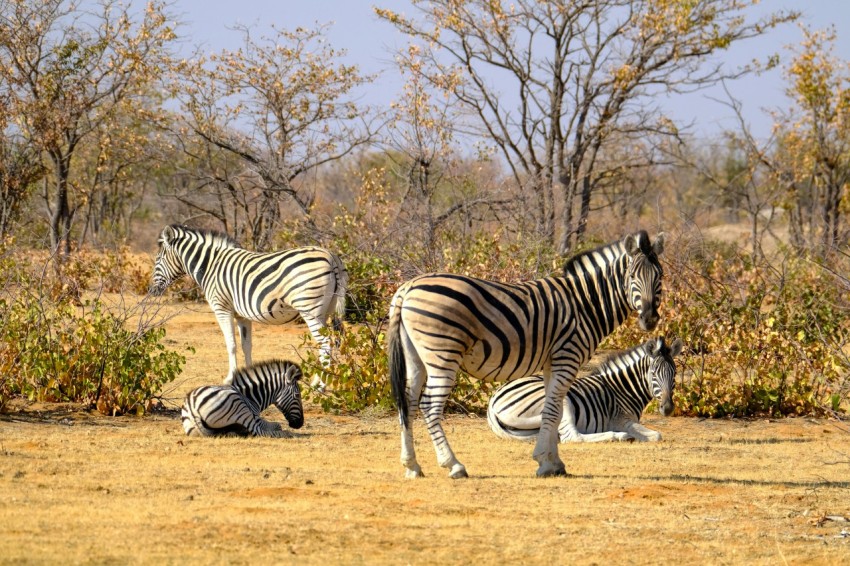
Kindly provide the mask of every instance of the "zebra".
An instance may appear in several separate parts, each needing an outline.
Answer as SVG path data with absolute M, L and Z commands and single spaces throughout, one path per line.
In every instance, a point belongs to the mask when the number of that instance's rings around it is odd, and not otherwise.
M 658 401 L 660 413 L 665 416 L 672 414 L 674 407 L 672 397 L 676 372 L 675 359 L 682 351 L 682 342 L 677 339 L 668 346 L 663 337 L 657 337 L 631 349 L 610 355 L 593 371 L 577 378 L 564 399 L 564 412 L 558 431 L 561 442 L 595 442 L 613 440 L 660 441 L 661 434 L 640 424 L 641 414 L 653 398 Z M 532 375 L 506 383 L 494 392 L 488 404 L 487 418 L 491 429 L 497 436 L 508 439 L 533 440 L 538 435 L 545 396 L 543 375 Z
M 472 378 L 501 382 L 543 371 L 546 394 L 540 430 L 533 457 L 538 463 L 537 476 L 566 475 L 565 467 L 558 454 L 556 428 L 561 419 L 563 400 L 579 369 L 591 357 L 602 339 L 623 323 L 632 310 L 637 311 L 640 327 L 649 332 L 658 324 L 663 271 L 657 256 L 663 252 L 663 233 L 652 243 L 644 230 L 605 246 L 580 254 L 566 262 L 563 275 L 512 284 L 444 273 L 421 275 L 401 285 L 391 300 L 387 338 L 390 380 L 401 426 L 401 459 L 407 477 L 423 476 L 414 451 L 410 414 L 421 407 L 441 467 L 448 468 L 450 478 L 468 477 L 465 466 L 457 459 L 446 438 L 441 422 L 445 403 L 455 383 L 457 370 L 464 369 Z
M 291 428 L 298 429 L 303 426 L 304 418 L 299 382 L 303 374 L 298 365 L 290 361 L 270 360 L 253 366 L 241 368 L 234 373 L 230 384 L 201 386 L 188 393 L 181 410 L 182 425 L 187 435 L 213 436 L 231 434 L 242 436 L 289 437 L 280 424 L 267 421 L 260 416 L 261 412 L 273 404 L 282 412 Z
M 300 317 L 305 321 L 311 334 L 320 346 L 320 361 L 326 365 L 330 358 L 330 338 L 322 332 L 331 313 L 333 328 L 341 330 L 348 282 L 348 273 L 339 257 L 327 250 L 317 247 L 304 247 L 283 251 L 260 253 L 243 249 L 228 235 L 213 231 L 196 229 L 178 225 L 164 227 L 158 239 L 159 250 L 154 264 L 152 294 L 161 295 L 175 280 L 187 274 L 199 285 L 223 332 L 229 358 L 227 384 L 238 366 L 233 323 L 238 327 L 246 366 L 251 366 L 252 322 L 282 325 L 293 323 Z

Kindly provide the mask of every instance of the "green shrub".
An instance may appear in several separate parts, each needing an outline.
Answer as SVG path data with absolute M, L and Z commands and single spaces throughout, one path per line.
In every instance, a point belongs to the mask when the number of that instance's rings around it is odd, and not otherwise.
M 370 408 L 382 408 L 389 409 L 393 407 L 388 376 L 387 356 L 383 321 L 370 312 L 365 323 L 348 326 L 342 333 L 326 328 L 321 332 L 330 337 L 335 346 L 332 363 L 327 366 L 321 365 L 315 348 L 308 347 L 308 352 L 301 364 L 305 377 L 318 376 L 327 386 L 326 391 L 320 392 L 305 387 L 303 393 L 305 398 L 322 406 L 323 410 L 337 412 L 355 412 Z M 315 344 L 309 334 L 305 334 L 303 345 Z
M 99 298 L 81 300 L 77 292 L 65 292 L 75 284 L 59 285 L 32 278 L 30 268 L 6 256 L 3 266 L 6 278 L 0 297 L 0 409 L 16 394 L 32 400 L 81 402 L 105 414 L 143 413 L 150 408 L 162 386 L 178 376 L 186 359 L 183 355 L 166 349 L 161 342 L 165 335 L 164 328 L 139 325 L 132 331 L 128 322 L 129 314 L 107 309 Z

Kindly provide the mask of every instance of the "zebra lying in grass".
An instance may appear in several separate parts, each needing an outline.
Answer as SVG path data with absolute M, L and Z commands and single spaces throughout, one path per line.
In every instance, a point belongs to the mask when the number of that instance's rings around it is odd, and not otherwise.
M 290 435 L 280 424 L 267 421 L 260 416 L 261 412 L 273 404 L 284 414 L 290 427 L 294 429 L 300 428 L 304 421 L 299 381 L 303 375 L 297 364 L 287 361 L 272 360 L 237 370 L 230 384 L 201 386 L 188 393 L 181 410 L 183 427 L 187 435 L 211 436 L 233 434 L 245 436 L 285 437 Z
M 610 356 L 589 374 L 579 377 L 568 391 L 564 401 L 564 413 L 558 429 L 560 442 L 590 442 L 618 440 L 659 441 L 662 435 L 640 424 L 641 414 L 653 398 L 658 401 L 660 413 L 666 416 L 673 412 L 672 395 L 676 371 L 674 358 L 681 353 L 682 343 L 677 339 L 668 347 L 661 336 L 636 347 Z M 535 440 L 539 431 L 545 396 L 544 378 L 538 374 L 505 383 L 492 395 L 488 407 L 488 422 L 495 435 L 508 439 Z

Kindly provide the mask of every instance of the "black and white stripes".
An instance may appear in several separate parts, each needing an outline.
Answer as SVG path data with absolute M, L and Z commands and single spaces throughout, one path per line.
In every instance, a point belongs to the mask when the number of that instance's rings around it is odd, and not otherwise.
M 674 358 L 680 354 L 682 345 L 678 339 L 668 346 L 661 336 L 636 347 L 610 356 L 588 374 L 579 376 L 569 390 L 564 401 L 564 412 L 559 428 L 560 442 L 591 442 L 611 440 L 628 440 L 651 441 L 660 440 L 660 433 L 649 429 L 639 423 L 643 411 L 652 399 L 657 400 L 661 414 L 668 415 L 673 411 L 672 391 L 674 387 L 676 371 Z M 487 415 L 490 427 L 498 437 L 520 440 L 534 440 L 538 435 L 545 396 L 545 388 L 543 375 L 532 375 L 509 382 L 497 389 L 490 399 Z
M 330 354 L 329 338 L 321 333 L 329 316 L 334 316 L 334 326 L 341 326 L 341 319 L 344 314 L 348 275 L 342 261 L 332 253 L 319 247 L 307 247 L 268 253 L 257 253 L 243 249 L 230 237 L 219 233 L 174 225 L 165 228 L 159 238 L 159 250 L 154 267 L 152 293 L 160 294 L 176 279 L 187 273 L 200 286 L 223 332 L 229 356 L 230 376 L 237 368 L 236 345 L 233 326 L 234 320 L 239 328 L 245 364 L 251 366 L 251 331 L 253 322 L 277 325 L 289 324 L 302 317 L 321 349 L 321 359 L 326 362 Z
M 288 435 L 279 424 L 267 421 L 259 415 L 269 406 L 275 405 L 286 418 L 290 427 L 296 429 L 303 425 L 304 419 L 299 383 L 302 374 L 298 365 L 288 361 L 271 360 L 254 366 L 239 369 L 234 373 L 230 384 L 200 386 L 187 394 L 181 412 L 183 427 L 187 435 L 214 436 L 228 434 L 277 437 Z
M 441 466 L 449 468 L 451 477 L 466 477 L 466 470 L 452 452 L 441 424 L 444 406 L 455 382 L 459 368 L 478 379 L 502 381 L 543 372 L 546 391 L 540 432 L 533 456 L 539 464 L 538 475 L 565 475 L 565 467 L 558 454 L 556 430 L 561 418 L 563 400 L 579 369 L 590 358 L 601 340 L 623 322 L 631 311 L 637 311 L 641 328 L 652 331 L 658 321 L 662 270 L 657 258 L 664 248 L 662 235 L 653 244 L 643 231 L 612 244 L 581 254 L 567 262 L 563 276 L 512 284 L 448 274 L 422 275 L 402 285 L 391 300 L 388 336 L 390 378 L 403 429 L 401 459 L 409 478 L 422 475 L 414 450 L 409 415 L 421 408 Z

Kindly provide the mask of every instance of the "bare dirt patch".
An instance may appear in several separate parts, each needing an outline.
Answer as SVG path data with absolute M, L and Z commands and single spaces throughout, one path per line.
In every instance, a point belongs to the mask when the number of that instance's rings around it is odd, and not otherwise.
M 562 445 L 569 478 L 535 479 L 532 445 L 496 439 L 482 418 L 449 416 L 445 430 L 472 477 L 454 482 L 439 467 L 421 421 L 415 423 L 418 455 L 427 477 L 414 481 L 403 480 L 396 417 L 327 416 L 314 408 L 307 413 L 305 426 L 290 439 L 198 439 L 184 437 L 176 410 L 144 418 L 109 418 L 78 411 L 73 405 L 44 405 L 0 417 L 0 562 L 17 564 L 66 562 L 101 563 L 197 562 L 204 563 L 511 563 L 534 564 L 575 563 L 849 563 L 850 551 L 850 495 L 850 433 L 835 421 L 802 419 L 743 421 L 717 421 L 647 416 L 647 424 L 665 434 L 663 443 Z M 166 324 L 172 347 L 195 346 L 184 373 L 167 394 L 176 406 L 189 388 L 222 379 L 228 367 L 221 334 L 206 306 L 169 306 L 177 315 Z M 255 326 L 255 358 L 294 357 L 306 330 Z

